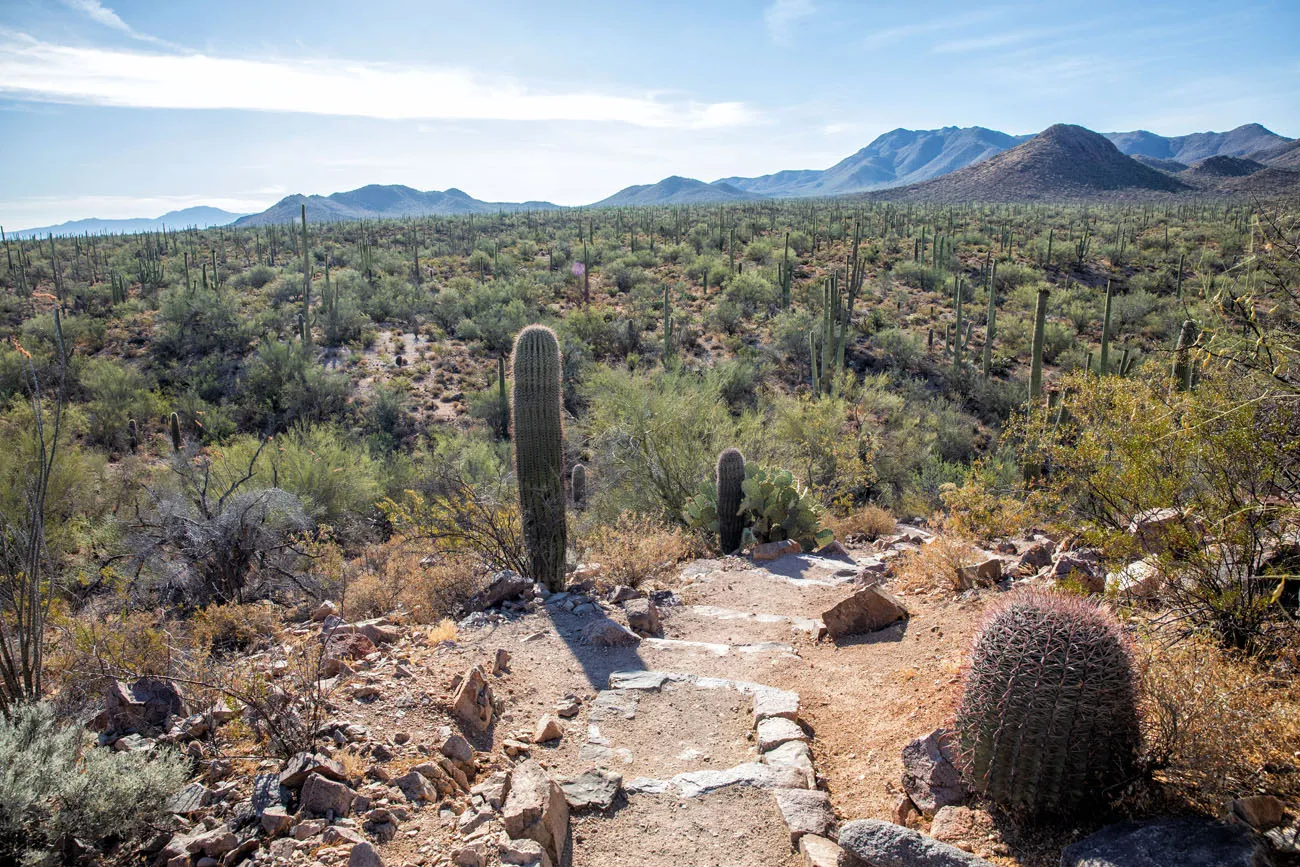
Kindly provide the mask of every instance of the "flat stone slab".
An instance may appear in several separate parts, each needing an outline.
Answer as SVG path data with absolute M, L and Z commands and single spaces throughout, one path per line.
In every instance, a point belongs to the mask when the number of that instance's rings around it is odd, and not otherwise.
M 806 834 L 799 840 L 799 851 L 806 867 L 840 867 L 841 862 L 844 857 L 844 853 L 840 846 L 831 840 L 814 834 Z
M 778 789 L 773 792 L 779 810 L 790 833 L 792 847 L 796 846 L 803 835 L 810 834 L 824 837 L 830 835 L 835 823 L 835 816 L 828 796 L 824 791 L 801 788 L 793 789 Z
M 811 788 L 815 786 L 816 778 L 811 751 L 807 743 L 802 741 L 790 741 L 762 754 L 761 761 L 765 764 L 791 768 L 802 774 L 806 787 Z
M 609 676 L 609 687 L 613 690 L 633 690 L 654 691 L 658 690 L 671 678 L 667 672 L 643 670 L 641 671 L 620 671 L 612 672 Z
M 745 621 L 763 624 L 788 624 L 795 630 L 816 635 L 824 626 L 818 619 L 763 613 L 746 612 L 706 605 L 691 606 L 691 612 L 701 616 L 724 621 Z
M 767 790 L 806 788 L 806 782 L 801 773 L 793 768 L 751 762 L 720 770 L 704 770 L 681 773 L 668 780 L 661 780 L 650 778 L 635 778 L 624 783 L 624 791 L 630 794 L 660 794 L 671 793 L 683 798 L 694 798 L 737 786 L 745 786 Z
M 635 718 L 639 703 L 639 694 L 633 690 L 612 689 L 599 692 L 590 707 L 589 719 L 597 720 L 619 718 L 630 720 Z
M 882 820 L 866 819 L 848 822 L 841 829 L 838 836 L 839 844 L 846 852 L 874 867 L 993 867 L 987 861 L 914 830 Z
M 800 703 L 799 694 L 790 691 L 774 689 L 755 692 L 753 696 L 753 714 L 755 726 L 766 719 L 775 718 L 783 718 L 794 721 L 798 718 Z
M 1061 867 L 1254 867 L 1265 862 L 1265 843 L 1241 825 L 1230 825 L 1207 818 L 1197 817 L 1121 823 L 1108 826 L 1079 842 L 1068 847 L 1062 852 Z
M 733 652 L 742 653 L 794 653 L 794 647 L 788 643 L 774 642 L 763 642 L 734 645 L 719 643 L 657 638 L 646 638 L 641 641 L 642 648 L 670 651 L 677 650 L 689 650 L 709 652 L 717 656 L 727 656 Z
M 593 808 L 602 810 L 607 809 L 612 805 L 622 786 L 622 775 L 605 769 L 596 768 L 586 771 L 571 779 L 561 780 L 559 784 L 571 809 L 578 810 Z
M 808 741 L 808 736 L 796 722 L 783 717 L 771 717 L 758 722 L 756 730 L 759 752 L 765 752 L 792 741 Z

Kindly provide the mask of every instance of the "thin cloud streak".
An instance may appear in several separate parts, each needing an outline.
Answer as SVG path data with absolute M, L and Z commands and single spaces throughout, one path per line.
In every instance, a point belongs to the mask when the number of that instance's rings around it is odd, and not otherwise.
M 172 44 L 148 34 L 141 33 L 130 26 L 112 9 L 104 6 L 99 0 L 61 0 L 65 6 L 85 14 L 98 24 L 120 32 L 142 41 L 165 46 Z
M 31 100 L 153 109 L 227 109 L 367 117 L 386 120 L 445 119 L 541 121 L 606 121 L 648 127 L 700 129 L 739 126 L 758 118 L 741 102 L 668 102 L 651 95 L 632 97 L 589 92 L 540 92 L 512 79 L 479 77 L 469 70 L 341 61 L 262 61 L 200 54 L 152 53 L 52 44 L 18 33 L 0 41 L 0 92 Z
M 789 44 L 792 27 L 797 21 L 812 16 L 816 10 L 811 0 L 775 0 L 763 11 L 764 22 L 771 38 L 779 44 Z

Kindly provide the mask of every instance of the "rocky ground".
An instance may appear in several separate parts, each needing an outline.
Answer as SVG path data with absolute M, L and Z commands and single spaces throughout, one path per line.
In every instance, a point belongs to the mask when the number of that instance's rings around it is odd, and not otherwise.
M 213 755 L 209 734 L 235 713 L 184 714 L 183 695 L 160 681 L 116 686 L 101 723 L 111 731 L 155 725 L 196 757 L 205 774 L 175 799 L 176 829 L 160 835 L 147 853 L 152 864 L 170 867 L 221 867 L 242 863 L 321 865 L 637 865 L 1030 864 L 1121 864 L 1059 854 L 1077 831 L 1026 838 L 968 802 L 943 731 L 957 698 L 960 666 L 985 607 L 1017 576 L 1033 582 L 1061 574 L 1098 581 L 1084 552 L 1057 552 L 1050 539 L 1029 539 L 975 557 L 952 586 L 909 594 L 889 582 L 893 559 L 930 541 L 924 530 L 906 529 L 874 546 L 814 555 L 759 550 L 755 558 L 694 561 L 658 589 L 605 588 L 595 564 L 579 570 L 569 591 L 551 595 L 510 573 L 499 576 L 450 640 L 394 622 L 345 623 L 328 603 L 297 628 L 300 638 L 325 642 L 329 720 L 325 748 L 287 761 L 236 762 Z M 1214 863 L 1256 852 L 1260 842 L 1240 825 L 1199 831 L 1141 828 L 1120 833 L 1140 833 L 1152 839 L 1204 834 Z M 156 740 L 139 734 L 104 736 L 117 749 L 149 749 Z

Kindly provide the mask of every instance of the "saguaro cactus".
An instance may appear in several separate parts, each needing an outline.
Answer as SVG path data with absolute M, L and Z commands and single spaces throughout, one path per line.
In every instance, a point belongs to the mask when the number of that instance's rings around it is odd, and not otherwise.
M 524 540 L 529 560 L 530 577 L 542 582 L 554 593 L 563 589 L 566 545 L 566 517 L 564 509 L 561 395 L 561 359 L 557 337 L 548 327 L 531 324 L 521 331 L 516 340 L 512 357 L 513 389 L 512 407 L 516 465 Z
M 1031 404 L 1037 401 L 1041 396 L 1042 390 L 1042 370 L 1045 324 L 1047 303 L 1049 292 L 1047 288 L 1040 288 L 1037 295 L 1032 345 L 1032 353 L 1029 397 Z
M 745 478 L 745 460 L 741 452 L 734 448 L 727 448 L 719 454 L 716 469 L 717 510 L 720 547 L 724 554 L 732 554 L 741 547 L 744 523 L 740 510 L 743 497 L 742 484 Z
M 586 505 L 586 470 L 584 464 L 578 463 L 573 466 L 570 476 L 570 487 L 573 504 L 575 509 L 582 510 Z
M 1175 358 L 1173 370 L 1174 388 L 1179 391 L 1187 391 L 1191 389 L 1193 377 L 1193 367 L 1190 356 L 1190 351 L 1197 339 L 1197 328 L 1194 322 L 1187 319 L 1182 325 L 1175 352 Z
M 183 444 L 179 417 L 176 412 L 171 412 L 169 421 L 170 434 L 175 452 L 180 452 Z
M 1060 814 L 1093 802 L 1129 777 L 1141 744 L 1132 662 L 1122 626 L 1111 613 L 1085 600 L 1057 594 L 1032 592 L 1014 595 L 996 609 L 976 640 L 956 720 L 963 770 L 973 787 L 1002 805 L 1041 814 Z
M 136 420 L 133 418 L 128 419 L 128 431 L 129 447 L 132 454 L 137 452 L 139 442 L 138 437 L 138 428 Z
M 1108 375 L 1109 369 L 1113 291 L 1112 282 L 1108 279 L 1106 288 L 1103 323 L 1099 361 L 1099 374 L 1103 376 Z

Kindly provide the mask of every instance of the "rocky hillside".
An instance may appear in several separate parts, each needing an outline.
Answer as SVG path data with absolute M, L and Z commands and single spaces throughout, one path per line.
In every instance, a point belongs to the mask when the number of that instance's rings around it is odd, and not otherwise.
M 756 194 L 750 193 L 724 182 L 706 183 L 695 179 L 672 176 L 654 184 L 630 186 L 601 201 L 595 203 L 590 207 L 618 207 L 640 205 L 686 204 L 742 201 L 747 199 L 760 198 Z
M 1175 193 L 1189 190 L 1187 185 L 1124 154 L 1104 136 L 1075 125 L 1059 124 L 1046 130 L 1023 144 L 980 163 L 928 182 L 874 194 L 873 198 L 902 201 L 952 202 L 981 200 L 1006 202 L 1117 197 L 1136 194 Z
M 302 206 L 306 205 L 308 221 L 316 222 L 332 222 L 363 219 L 393 219 L 437 215 L 441 216 L 509 211 L 553 209 L 558 207 L 548 202 L 505 203 L 484 202 L 454 188 L 443 191 L 421 191 L 402 185 L 368 185 L 357 189 L 325 196 L 296 194 L 286 197 L 265 211 L 236 220 L 235 226 L 256 226 L 291 223 L 300 219 Z

